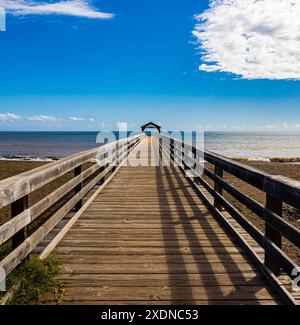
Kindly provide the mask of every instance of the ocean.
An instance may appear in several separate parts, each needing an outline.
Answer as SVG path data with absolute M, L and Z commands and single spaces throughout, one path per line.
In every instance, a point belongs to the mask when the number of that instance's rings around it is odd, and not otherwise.
M 50 160 L 66 156 L 101 145 L 103 139 L 97 139 L 98 132 L 0 132 L 0 159 L 27 160 Z M 237 158 L 267 161 L 272 158 L 300 158 L 300 132 L 204 132 L 204 145 L 206 149 L 233 158 Z M 102 138 L 108 137 L 107 133 L 103 132 L 101 134 Z M 133 134 L 140 133 L 138 131 Z
M 205 147 L 210 150 L 232 158 L 247 158 L 251 160 L 267 160 L 271 158 L 300 158 L 300 132 L 207 132 L 205 135 Z

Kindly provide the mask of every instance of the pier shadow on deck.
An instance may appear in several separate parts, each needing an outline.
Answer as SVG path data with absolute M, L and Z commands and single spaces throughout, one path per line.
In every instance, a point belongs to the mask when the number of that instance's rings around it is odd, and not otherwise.
M 244 303 L 261 303 L 258 299 L 259 293 L 264 283 L 262 277 L 258 274 L 251 275 L 255 268 L 245 254 L 226 252 L 226 248 L 231 247 L 239 248 L 231 237 L 224 233 L 220 233 L 221 224 L 215 227 L 206 219 L 211 219 L 211 212 L 204 208 L 199 207 L 199 198 L 192 195 L 185 188 L 187 187 L 182 178 L 181 171 L 177 168 L 173 166 L 169 168 L 156 168 L 157 176 L 157 183 L 164 183 L 163 174 L 165 177 L 167 186 L 172 189 L 172 198 L 169 200 L 160 195 L 160 206 L 167 207 L 170 201 L 176 202 L 178 206 L 190 208 L 193 207 L 193 212 L 183 209 L 177 210 L 180 215 L 179 221 L 175 223 L 173 228 L 165 228 L 162 223 L 164 241 L 167 242 L 172 239 L 176 238 L 176 225 L 181 225 L 190 250 L 191 257 L 194 259 L 197 272 L 201 277 L 201 285 L 208 301 L 212 303 L 219 301 L 243 303 L 243 300 L 248 300 Z M 194 282 L 190 282 L 189 276 L 190 272 L 184 262 L 184 257 L 181 253 L 179 240 L 177 239 L 176 247 L 178 251 L 177 253 L 182 262 L 182 266 L 181 270 L 174 266 L 172 258 L 173 251 L 169 253 L 167 245 L 165 249 L 168 261 L 169 275 L 172 302 L 175 304 L 183 298 L 198 302 L 197 292 L 194 296 L 193 289 L 197 287 Z M 202 235 L 202 240 L 197 236 L 197 226 L 191 224 L 192 219 L 199 221 L 199 228 L 205 228 L 206 233 Z M 202 241 L 211 241 L 212 249 L 209 253 L 205 252 Z M 179 271 L 182 278 L 180 283 L 185 286 L 178 286 L 178 277 Z M 242 266 L 246 264 L 250 268 L 245 272 Z M 229 244 L 224 244 L 224 239 L 233 242 Z M 171 212 L 170 210 L 170 221 L 172 221 Z M 239 261 L 234 257 L 240 256 Z M 183 200 L 189 203 L 184 205 Z M 227 293 L 225 289 L 230 289 Z M 222 271 L 217 269 L 221 267 Z
M 56 248 L 55 254 L 65 261 L 59 276 L 68 284 L 67 294 L 63 303 L 86 304 L 239 304 L 274 304 L 279 302 L 277 295 L 273 293 L 237 242 L 226 233 L 222 226 L 200 199 L 178 167 L 122 167 L 113 179 L 91 204 Z M 140 150 L 150 150 L 144 139 L 140 145 Z

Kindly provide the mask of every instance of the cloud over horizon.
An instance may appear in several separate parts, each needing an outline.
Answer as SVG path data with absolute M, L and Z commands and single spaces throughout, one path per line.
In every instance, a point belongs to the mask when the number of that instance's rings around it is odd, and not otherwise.
M 72 130 L 69 126 L 74 126 L 76 130 L 84 130 L 99 131 L 103 129 L 107 131 L 112 130 L 118 130 L 122 131 L 131 130 L 139 130 L 134 122 L 127 123 L 123 121 L 119 121 L 115 124 L 112 122 L 100 121 L 95 117 L 62 116 L 44 115 L 45 114 L 37 115 L 20 115 L 16 113 L 9 112 L 7 113 L 0 113 L 0 125 L 5 127 L 3 131 L 8 130 L 8 127 L 17 126 L 21 127 L 21 131 L 30 129 L 31 130 L 47 131 L 50 130 Z M 270 120 L 263 123 L 249 124 L 247 120 L 241 121 L 238 123 L 228 121 L 228 123 L 224 123 L 218 122 L 210 124 L 196 126 L 196 131 L 246 131 L 299 131 L 300 127 L 299 119 L 293 119 L 286 121 Z
M 245 79 L 285 79 L 300 80 L 300 0 L 210 0 L 210 8 L 195 17 L 198 21 L 192 34 L 197 38 L 202 63 L 198 70 L 209 72 L 225 72 L 234 74 Z
M 19 120 L 23 118 L 19 115 L 12 113 L 0 113 L 0 121 L 10 121 Z
M 64 15 L 82 17 L 96 19 L 110 19 L 115 16 L 112 14 L 99 11 L 91 5 L 89 0 L 63 0 L 52 2 L 47 1 L 25 0 L 0 0 L 0 6 L 8 12 L 14 15 Z
M 84 121 L 85 119 L 80 117 L 72 116 L 68 118 L 72 121 Z
M 31 121 L 48 122 L 56 122 L 58 119 L 56 117 L 47 115 L 36 115 L 28 117 L 28 120 Z

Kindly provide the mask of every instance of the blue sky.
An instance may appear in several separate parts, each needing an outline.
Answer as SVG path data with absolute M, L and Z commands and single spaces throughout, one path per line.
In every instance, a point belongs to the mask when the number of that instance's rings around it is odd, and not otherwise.
M 249 130 L 263 129 L 272 130 L 300 130 L 300 85 L 296 70 L 285 68 L 290 74 L 290 78 L 273 71 L 271 66 L 266 68 L 274 75 L 260 75 L 251 71 L 251 77 L 238 75 L 228 62 L 217 63 L 230 68 L 218 68 L 211 72 L 205 65 L 199 70 L 201 59 L 194 32 L 197 22 L 194 16 L 202 13 L 209 8 L 209 0 L 163 0 L 96 0 L 87 2 L 94 10 L 114 14 L 109 18 L 104 19 L 62 14 L 18 13 L 11 11 L 7 14 L 6 31 L 0 33 L 0 130 L 95 130 L 115 128 L 118 121 L 127 122 L 132 129 L 150 120 L 161 123 L 164 129 Z M 284 64 L 292 63 L 292 58 L 285 58 Z M 215 40 L 216 36 L 207 34 L 210 39 Z

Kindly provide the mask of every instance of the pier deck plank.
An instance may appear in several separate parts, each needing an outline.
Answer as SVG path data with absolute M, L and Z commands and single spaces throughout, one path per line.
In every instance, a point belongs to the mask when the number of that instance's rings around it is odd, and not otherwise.
M 145 138 L 138 146 L 130 158 L 132 163 L 150 162 L 152 166 L 122 166 L 113 179 L 95 199 L 65 236 L 55 249 L 54 254 L 63 260 L 59 277 L 66 282 L 67 288 L 63 303 L 70 304 L 278 304 L 280 300 L 260 274 L 259 270 L 253 265 L 245 252 L 220 224 L 200 199 L 181 171 L 175 166 L 155 166 L 157 155 L 153 154 L 155 146 Z M 146 156 L 152 151 L 151 157 Z

